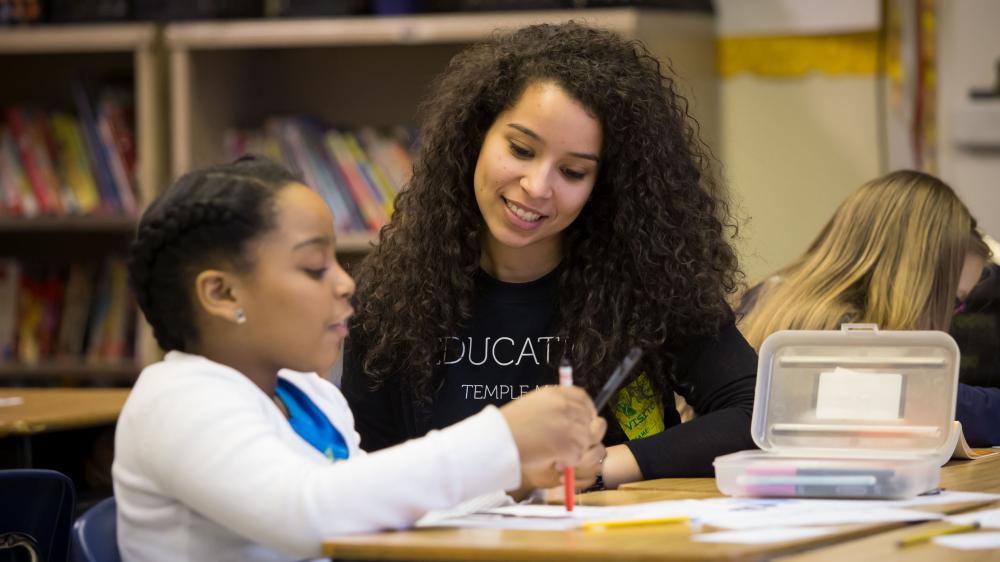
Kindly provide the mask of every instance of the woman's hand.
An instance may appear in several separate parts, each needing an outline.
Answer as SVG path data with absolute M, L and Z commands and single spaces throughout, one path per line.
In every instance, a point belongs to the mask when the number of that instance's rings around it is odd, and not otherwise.
M 606 454 L 604 446 L 601 442 L 607 427 L 604 419 L 596 416 L 590 423 L 590 436 L 591 444 L 581 457 L 580 461 L 574 465 L 575 489 L 580 490 L 590 487 L 596 481 L 596 477 L 601 473 L 601 465 Z M 549 465 L 522 466 L 522 492 L 529 492 L 534 489 L 542 489 L 558 486 L 561 491 L 565 464 L 554 463 Z
M 583 490 L 593 485 L 596 481 L 597 476 L 602 474 L 602 465 L 607 453 L 601 441 L 607 428 L 606 420 L 601 417 L 596 417 L 591 424 L 591 436 L 595 439 L 593 444 L 584 454 L 580 462 L 574 466 L 575 482 L 574 486 L 577 491 Z
M 532 488 L 553 486 L 559 483 L 563 467 L 580 465 L 585 458 L 590 459 L 598 454 L 591 449 L 599 445 L 606 426 L 602 418 L 598 418 L 591 399 L 582 388 L 547 386 L 534 391 L 501 407 L 500 411 L 505 417 L 518 449 L 521 461 L 522 479 L 522 488 Z
M 616 489 L 619 485 L 630 482 L 642 480 L 643 476 L 636 460 L 628 446 L 621 444 L 607 448 L 607 455 L 602 465 L 602 475 L 605 488 L 610 489 Z

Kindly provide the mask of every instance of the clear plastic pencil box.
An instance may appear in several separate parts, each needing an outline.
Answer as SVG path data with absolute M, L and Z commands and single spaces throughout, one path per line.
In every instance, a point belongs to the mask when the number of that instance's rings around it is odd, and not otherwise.
M 952 337 L 941 331 L 880 331 L 873 325 L 844 325 L 840 331 L 780 331 L 767 338 L 760 349 L 751 435 L 760 450 L 743 451 L 715 458 L 716 485 L 725 495 L 751 497 L 909 498 L 938 487 L 940 468 L 950 457 L 960 433 L 953 429 L 960 353 Z

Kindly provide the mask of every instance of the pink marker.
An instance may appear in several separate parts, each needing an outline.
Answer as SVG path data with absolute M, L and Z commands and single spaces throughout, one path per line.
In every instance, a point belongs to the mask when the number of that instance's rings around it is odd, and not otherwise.
M 564 468 L 564 491 L 565 507 L 568 512 L 572 512 L 574 507 L 575 479 L 574 468 L 571 466 Z M 561 363 L 559 369 L 559 380 L 560 386 L 573 386 L 573 370 L 568 360 L 564 358 Z

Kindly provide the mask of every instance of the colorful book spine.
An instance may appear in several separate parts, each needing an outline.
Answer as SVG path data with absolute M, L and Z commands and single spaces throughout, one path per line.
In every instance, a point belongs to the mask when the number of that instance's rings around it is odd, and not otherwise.
M 125 96 L 106 94 L 100 104 L 99 118 L 100 130 L 116 182 L 116 186 L 124 211 L 129 214 L 137 214 L 139 205 L 136 181 L 136 165 L 134 139 L 127 122 L 124 109 L 126 102 Z
M 368 228 L 373 231 L 377 231 L 386 224 L 388 218 L 384 210 L 374 198 L 366 184 L 355 162 L 338 131 L 332 130 L 326 133 L 325 138 L 327 146 L 341 173 L 346 179 L 347 184 L 355 201 L 361 210 Z
M 74 199 L 79 212 L 85 215 L 93 212 L 100 207 L 100 199 L 80 129 L 78 120 L 69 114 L 56 113 L 50 117 L 50 122 L 57 149 L 59 168 L 64 181 L 73 193 Z
M 37 160 L 40 164 L 51 196 L 56 208 L 55 212 L 62 214 L 76 214 L 78 210 L 74 195 L 58 169 L 58 151 L 47 112 L 34 110 L 27 113 L 31 120 L 29 124 L 33 135 L 33 146 L 35 150 Z
M 59 208 L 57 202 L 53 200 L 53 196 L 48 185 L 48 179 L 42 167 L 42 163 L 38 162 L 33 136 L 24 112 L 18 108 L 9 108 L 6 113 L 8 123 L 13 135 L 16 149 L 25 174 L 31 187 L 40 212 L 44 214 L 50 214 L 56 212 Z
M 322 146 L 316 139 L 318 126 L 303 120 L 290 120 L 285 124 L 289 129 L 294 131 L 298 145 L 297 149 L 301 150 L 311 170 L 315 183 L 311 186 L 325 199 L 333 214 L 337 230 L 348 230 L 352 228 L 354 223 L 347 201 L 333 184 L 333 180 L 330 176 L 328 166 L 320 150 Z
M 393 203 L 396 193 L 377 167 L 369 157 L 367 153 L 361 146 L 357 137 L 351 131 L 344 131 L 343 136 L 344 140 L 356 163 L 374 196 L 380 203 L 387 217 L 391 216 Z
M 89 98 L 82 84 L 78 81 L 73 81 L 72 88 L 74 101 L 80 121 L 81 131 L 90 159 L 101 201 L 100 211 L 104 213 L 122 213 L 122 208 L 111 172 L 107 157 L 99 132 L 97 120 Z
M 306 138 L 311 152 L 316 158 L 316 167 L 321 173 L 335 213 L 337 208 L 342 209 L 343 221 L 337 225 L 340 231 L 351 231 L 362 230 L 366 228 L 364 219 L 360 209 L 352 196 L 344 178 L 339 172 L 323 140 L 324 130 L 312 123 L 306 130 Z
M 18 313 L 18 295 L 21 282 L 21 268 L 19 263 L 12 259 L 0 259 L 0 361 L 12 361 L 16 355 L 16 341 Z
M 33 193 L 19 161 L 18 153 L 12 133 L 8 127 L 0 131 L 0 188 L 3 192 L 4 208 L 4 213 L 15 216 L 33 217 L 38 214 L 38 208 Z
M 113 179 L 114 186 L 121 209 L 126 215 L 136 215 L 139 207 L 133 194 L 134 191 L 129 173 L 124 160 L 115 143 L 114 135 L 108 118 L 103 111 L 98 116 L 97 125 L 99 138 Z

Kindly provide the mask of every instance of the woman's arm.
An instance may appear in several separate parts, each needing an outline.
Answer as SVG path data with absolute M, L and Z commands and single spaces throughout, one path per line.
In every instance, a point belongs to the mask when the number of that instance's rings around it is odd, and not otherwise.
M 728 323 L 716 336 L 704 338 L 700 345 L 690 346 L 678 362 L 678 377 L 690 383 L 690 387 L 683 395 L 698 416 L 689 422 L 669 427 L 659 434 L 625 443 L 631 459 L 623 451 L 610 449 L 605 471 L 614 478 L 619 473 L 624 480 L 675 477 L 713 476 L 714 470 L 712 464 L 715 457 L 735 451 L 755 448 L 750 432 L 756 381 L 757 355 L 732 323 Z

